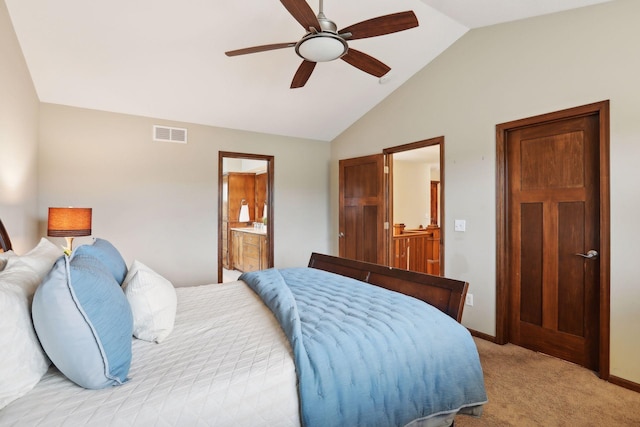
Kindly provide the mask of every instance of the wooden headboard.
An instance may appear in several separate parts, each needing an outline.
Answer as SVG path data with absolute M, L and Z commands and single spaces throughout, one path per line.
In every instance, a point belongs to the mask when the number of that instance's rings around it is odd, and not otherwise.
M 465 299 L 469 284 L 463 281 L 399 269 L 366 262 L 351 260 L 312 252 L 309 267 L 328 271 L 409 295 L 424 301 L 437 308 L 460 323 L 462 317 Z
M 4 252 L 5 252 L 12 249 L 12 247 L 10 239 L 8 234 L 1 220 L 0 221 L 0 249 Z

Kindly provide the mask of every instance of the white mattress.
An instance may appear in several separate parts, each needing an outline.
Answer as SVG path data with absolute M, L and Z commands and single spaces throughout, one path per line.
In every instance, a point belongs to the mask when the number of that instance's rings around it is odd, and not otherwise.
M 177 289 L 178 308 L 174 330 L 160 345 L 134 339 L 130 381 L 121 386 L 100 390 L 87 390 L 75 385 L 52 367 L 33 390 L 0 411 L 0 426 L 75 426 L 79 425 L 148 426 L 298 426 L 300 422 L 295 368 L 290 347 L 279 325 L 269 310 L 243 282 Z

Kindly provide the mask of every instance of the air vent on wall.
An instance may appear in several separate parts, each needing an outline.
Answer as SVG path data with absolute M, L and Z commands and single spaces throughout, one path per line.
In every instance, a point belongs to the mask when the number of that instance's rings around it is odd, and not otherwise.
M 187 143 L 187 129 L 183 128 L 168 127 L 164 126 L 154 125 L 153 128 L 153 140 L 158 141 L 180 143 Z

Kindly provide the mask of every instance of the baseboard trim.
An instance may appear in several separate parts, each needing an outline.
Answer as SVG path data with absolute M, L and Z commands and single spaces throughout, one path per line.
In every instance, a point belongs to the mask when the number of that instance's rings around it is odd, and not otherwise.
M 635 382 L 611 375 L 606 381 L 618 386 L 640 393 L 640 384 Z M 472 336 L 497 344 L 496 337 L 477 331 L 473 329 L 467 328 Z
M 496 339 L 495 337 L 478 331 L 468 328 L 467 328 L 471 334 L 473 336 L 494 343 L 496 343 Z
M 640 384 L 618 377 L 611 375 L 610 374 L 608 381 L 609 382 L 611 383 L 630 390 L 640 393 Z

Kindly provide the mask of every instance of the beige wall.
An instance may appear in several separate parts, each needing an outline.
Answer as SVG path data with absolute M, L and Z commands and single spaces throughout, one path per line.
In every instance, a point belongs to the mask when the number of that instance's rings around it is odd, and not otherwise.
M 605 4 L 471 31 L 353 126 L 332 142 L 332 236 L 337 235 L 337 159 L 378 153 L 384 148 L 444 135 L 446 139 L 445 150 L 446 211 L 445 256 L 446 275 L 470 281 L 470 290 L 474 295 L 474 306 L 465 308 L 463 324 L 490 335 L 495 335 L 496 289 L 496 165 L 495 124 L 609 99 L 611 105 L 611 374 L 640 384 L 640 310 L 639 268 L 636 258 L 640 224 L 635 218 L 640 210 L 640 173 L 637 164 L 640 154 L 640 57 L 638 43 L 640 39 L 640 3 L 636 0 L 618 0 Z M 466 219 L 466 233 L 453 233 L 453 219 Z M 337 251 L 337 241 L 333 238 L 332 248 Z
M 393 223 L 404 223 L 407 228 L 418 228 L 421 224 L 424 228 L 430 224 L 430 182 L 431 178 L 430 169 L 430 164 L 417 162 L 394 160 L 393 173 Z
M 36 201 L 37 129 L 39 102 L 4 2 L 0 3 L 0 217 L 10 231 L 13 245 L 16 252 L 23 253 L 32 247 L 37 235 Z
M 84 206 L 93 208 L 93 236 L 108 239 L 120 249 L 128 263 L 138 259 L 169 279 L 177 286 L 215 282 L 217 277 L 217 243 L 218 151 L 226 151 L 275 155 L 274 214 L 275 220 L 275 267 L 305 266 L 312 251 L 326 252 L 328 247 L 327 227 L 329 212 L 326 202 L 328 196 L 329 144 L 300 139 L 253 133 L 47 104 L 41 104 L 38 215 L 44 221 L 49 206 Z M 152 142 L 152 128 L 154 124 L 188 128 L 188 144 Z

